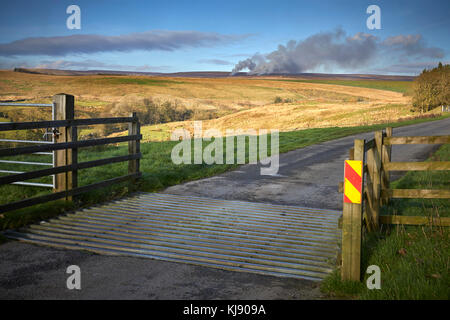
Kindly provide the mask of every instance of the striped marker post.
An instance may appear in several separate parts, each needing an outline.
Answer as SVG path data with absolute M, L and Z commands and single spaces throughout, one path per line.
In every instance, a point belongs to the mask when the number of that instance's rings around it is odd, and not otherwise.
M 362 161 L 354 160 L 345 160 L 344 179 L 344 203 L 354 203 L 361 204 L 362 186 Z
M 363 166 L 365 154 L 364 150 L 365 140 L 361 139 L 354 141 L 354 147 L 351 156 L 351 160 L 346 160 L 344 166 L 344 187 L 343 206 L 342 229 L 342 244 L 341 248 L 342 252 L 341 276 L 342 280 L 360 281 L 361 245 L 362 217 L 362 200 L 363 176 Z

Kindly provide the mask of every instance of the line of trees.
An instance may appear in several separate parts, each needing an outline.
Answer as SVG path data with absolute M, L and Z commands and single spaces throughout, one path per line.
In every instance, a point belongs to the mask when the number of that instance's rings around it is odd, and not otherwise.
M 437 107 L 444 106 L 448 106 L 450 103 L 450 64 L 443 65 L 439 63 L 438 67 L 428 70 L 424 69 L 420 75 L 414 80 L 412 98 L 413 110 L 423 112 L 429 111 Z
M 160 102 L 147 97 L 142 99 L 133 99 L 116 103 L 109 106 L 108 111 L 103 112 L 101 116 L 105 117 L 128 116 L 131 112 L 136 111 L 142 125 L 146 125 L 188 120 L 192 117 L 193 111 L 187 108 L 177 101 L 172 102 L 168 101 Z M 125 124 L 122 126 L 118 125 L 114 126 L 108 125 L 100 125 L 99 130 L 101 135 L 107 135 L 113 132 L 127 129 Z
M 127 100 L 111 104 L 100 116 L 105 117 L 112 117 L 128 116 L 131 112 L 136 111 L 140 121 L 141 125 L 148 125 L 159 124 L 177 121 L 196 120 L 204 120 L 217 118 L 218 114 L 216 110 L 204 110 L 187 108 L 182 102 L 177 100 L 169 101 L 161 101 L 157 99 L 147 98 L 129 98 Z M 127 126 L 125 125 L 99 125 L 97 134 L 101 136 L 109 135 L 114 132 L 126 130 Z

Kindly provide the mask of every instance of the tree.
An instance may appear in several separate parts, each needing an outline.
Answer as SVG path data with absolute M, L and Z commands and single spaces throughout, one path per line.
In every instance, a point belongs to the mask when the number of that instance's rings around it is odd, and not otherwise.
M 450 101 L 450 65 L 439 63 L 438 67 L 430 70 L 425 70 L 414 80 L 413 87 L 413 95 L 412 102 L 414 110 L 422 112 L 425 112 L 437 107 L 444 105 L 449 105 Z

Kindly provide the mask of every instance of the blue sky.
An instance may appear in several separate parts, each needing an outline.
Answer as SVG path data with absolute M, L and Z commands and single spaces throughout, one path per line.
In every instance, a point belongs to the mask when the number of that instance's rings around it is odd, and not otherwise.
M 117 0 L 99 1 L 79 1 L 43 0 L 35 1 L 2 1 L 0 16 L 0 68 L 10 68 L 15 66 L 64 68 L 69 69 L 109 69 L 166 72 L 191 71 L 231 71 L 237 62 L 250 58 L 256 65 L 255 70 L 307 72 L 413 74 L 440 61 L 449 62 L 450 1 L 344 1 L 301 1 L 235 0 L 219 1 L 121 1 Z M 69 30 L 66 26 L 66 8 L 73 3 L 81 8 L 81 30 Z M 381 8 L 381 30 L 369 30 L 366 26 L 366 8 L 373 3 Z M 286 50 L 286 45 L 291 40 L 295 41 L 291 49 Z

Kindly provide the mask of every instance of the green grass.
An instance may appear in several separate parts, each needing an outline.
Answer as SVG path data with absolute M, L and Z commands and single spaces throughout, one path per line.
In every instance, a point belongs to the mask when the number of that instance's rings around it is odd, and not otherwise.
M 361 267 L 363 280 L 361 283 L 346 281 L 341 281 L 338 269 L 322 282 L 321 290 L 333 296 L 361 299 L 403 299 L 439 299 L 448 300 L 450 296 L 450 274 L 449 270 L 450 248 L 450 231 L 448 227 L 428 226 L 397 226 L 385 227 L 379 232 L 367 235 L 363 238 Z M 420 199 L 393 199 L 389 206 L 383 209 L 383 214 L 392 213 L 403 215 L 426 216 L 448 216 L 450 209 L 449 199 L 440 200 Z M 392 188 L 424 188 L 449 189 L 450 173 L 447 171 L 430 173 L 418 172 L 409 172 L 399 180 L 391 184 Z M 381 290 L 368 290 L 365 285 L 368 276 L 365 271 L 369 265 L 378 265 L 381 270 Z M 450 144 L 441 147 L 430 160 L 450 161 Z
M 448 262 L 450 251 L 449 232 L 448 228 L 412 227 L 394 227 L 381 233 L 373 234 L 365 239 L 363 243 L 362 270 L 365 271 L 369 265 L 378 265 L 381 270 L 381 290 L 370 290 L 366 288 L 366 282 L 369 275 L 364 273 L 362 282 L 341 281 L 339 271 L 336 271 L 322 282 L 321 287 L 322 291 L 336 297 L 369 300 L 410 300 L 439 299 L 448 300 L 450 280 Z
M 299 148 L 351 135 L 355 134 L 381 130 L 387 127 L 393 127 L 393 128 L 426 122 L 430 121 L 439 120 L 450 117 L 450 115 L 446 115 L 433 118 L 415 119 L 401 122 L 380 124 L 364 126 L 346 127 L 318 128 L 287 132 L 280 132 L 280 153 L 287 152 Z
M 450 199 L 394 199 L 390 202 L 390 206 L 383 208 L 382 214 L 393 214 L 409 216 L 428 215 L 426 216 L 435 215 L 437 211 L 441 217 L 450 217 Z M 450 189 L 450 171 L 420 171 L 416 172 L 410 171 L 401 179 L 391 183 L 392 188 L 401 189 L 439 189 L 446 190 Z M 435 154 L 430 157 L 429 161 L 450 161 L 450 145 L 443 145 Z
M 155 125 L 141 126 L 141 132 L 143 136 L 143 141 L 165 141 L 170 140 L 170 127 L 166 124 L 159 124 Z
M 315 80 L 306 80 L 282 79 L 265 79 L 267 80 L 292 82 L 311 83 L 328 84 L 358 87 L 376 89 L 392 91 L 402 93 L 406 93 L 411 87 L 413 81 L 377 80 Z
M 8 131 L 0 132 L 0 139 L 21 140 L 39 140 L 41 139 L 44 132 L 43 130 L 18 130 L 16 131 Z M 4 142 L 0 142 L 0 147 L 2 148 L 11 147 L 10 143 Z
M 141 169 L 143 176 L 138 185 L 133 186 L 133 190 L 151 191 L 157 191 L 172 185 L 220 174 L 237 166 L 224 164 L 205 165 L 190 164 L 177 165 L 173 164 L 170 157 L 172 148 L 179 142 L 165 141 L 167 142 L 149 142 L 141 144 L 141 152 L 143 157 L 141 161 Z M 318 143 L 354 134 L 382 129 L 387 126 L 397 127 L 432 120 L 430 119 L 417 119 L 398 123 L 356 127 L 312 129 L 280 133 L 280 149 L 281 153 Z M 46 203 L 38 207 L 27 208 L 13 212 L 5 213 L 5 218 L 0 219 L 0 229 L 14 228 L 58 214 L 67 209 L 63 201 Z M 127 163 L 119 163 L 79 171 L 79 186 L 81 186 L 122 175 L 127 173 Z M 131 191 L 127 183 L 122 183 L 109 188 L 102 189 L 82 195 L 78 205 L 85 206 L 119 197 Z M 41 188 L 12 185 L 0 186 L 0 203 L 7 203 L 44 194 L 50 192 Z M 83 148 L 79 150 L 79 162 L 127 154 L 127 145 L 115 146 Z M 29 159 L 30 155 L 15 158 L 23 161 Z M 16 169 L 25 169 L 17 165 Z M 35 157 L 33 161 L 37 161 Z

